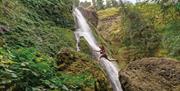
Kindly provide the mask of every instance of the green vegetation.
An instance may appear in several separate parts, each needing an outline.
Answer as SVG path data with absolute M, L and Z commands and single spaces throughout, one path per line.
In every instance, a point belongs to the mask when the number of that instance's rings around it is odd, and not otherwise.
M 180 16 L 179 18 L 178 4 L 179 3 L 171 5 L 167 8 L 166 9 L 162 7 L 162 6 L 158 4 L 139 3 L 135 5 L 129 4 L 125 4 L 124 3 L 125 7 L 115 8 L 110 8 L 103 10 L 98 11 L 99 19 L 101 20 L 99 24 L 99 29 L 102 34 L 107 36 L 104 36 L 106 40 L 113 44 L 110 48 L 115 57 L 118 56 L 117 58 L 121 60 L 130 61 L 138 59 L 145 57 L 170 57 L 174 58 L 179 59 L 179 48 L 180 44 L 179 39 L 179 22 Z
M 1 48 L 0 49 L 0 69 L 1 67 L 0 74 L 0 84 L 1 90 L 17 90 L 15 91 L 21 90 L 25 91 L 26 90 L 30 91 L 51 90 L 57 90 L 55 91 L 64 90 L 68 90 L 72 89 L 76 90 L 81 89 L 84 87 L 92 87 L 93 89 L 95 78 L 92 77 L 91 73 L 84 71 L 83 73 L 77 74 L 70 73 L 58 72 L 56 66 L 57 68 L 56 62 L 53 58 L 48 56 L 49 55 L 44 55 L 37 51 L 36 49 L 32 48 L 22 48 L 17 50 L 7 51 Z
M 80 52 L 76 52 L 75 46 L 76 42 L 73 35 L 74 21 L 72 14 L 73 2 L 77 7 L 79 4 L 79 0 L 0 0 L 0 91 L 67 91 L 110 91 L 111 88 L 106 76 L 99 66 L 98 62 L 93 59 L 90 48 L 85 40 L 81 38 L 80 46 L 81 50 Z M 121 68 L 125 68 L 129 62 L 148 57 L 159 57 L 172 58 L 180 60 L 180 5 L 179 0 L 176 2 L 171 2 L 167 0 L 150 0 L 154 3 L 141 2 L 133 4 L 127 2 L 120 5 L 114 0 L 106 0 L 106 6 L 103 0 L 93 0 L 94 7 L 90 7 L 91 3 L 88 2 L 80 3 L 80 5 L 88 9 L 82 9 L 84 15 L 87 15 L 87 20 L 92 19 L 88 22 L 92 22 L 91 28 L 99 44 L 104 44 L 107 48 L 107 52 L 111 58 L 111 56 L 118 60 Z M 98 29 L 95 28 L 99 20 Z M 92 11 L 96 9 L 99 19 L 97 18 L 96 11 Z
M 87 46 L 87 47 L 82 47 L 86 54 L 78 53 L 74 51 L 69 51 L 70 55 L 77 55 L 77 59 L 72 59 L 72 65 L 67 65 L 69 68 L 69 70 L 65 69 L 60 70 L 58 60 L 63 58 L 57 58 L 58 52 L 65 47 L 70 49 L 75 50 L 75 41 L 73 33 L 71 30 L 73 27 L 74 23 L 72 15 L 72 0 L 2 0 L 0 3 L 0 11 L 1 9 L 0 18 L 0 90 L 7 91 L 7 90 L 18 91 L 40 91 L 44 90 L 53 91 L 68 91 L 70 90 L 77 91 L 85 89 L 94 89 L 94 85 L 97 80 L 101 80 L 103 78 L 102 83 L 107 83 L 105 77 L 99 78 L 104 75 L 97 65 L 94 69 L 93 60 L 86 55 L 90 52 L 85 50 L 89 46 L 85 45 L 85 40 L 80 46 Z M 91 65 L 78 66 L 83 64 L 85 62 L 82 60 L 86 60 L 85 63 Z M 100 75 L 94 75 L 95 71 L 99 71 Z M 65 60 L 63 64 L 71 60 Z M 78 71 L 75 69 L 80 67 Z M 80 69 L 83 72 L 78 72 Z
M 164 35 L 162 39 L 162 45 L 163 49 L 166 49 L 166 55 L 172 57 L 173 57 L 179 60 L 180 58 L 180 34 L 179 36 L 180 32 L 180 31 L 176 31 L 176 30 L 180 30 L 180 22 L 175 22 L 177 23 L 171 23 L 166 26 L 163 31 L 163 35 Z
M 99 19 L 102 20 L 100 19 L 105 19 L 105 18 L 117 15 L 119 15 L 119 10 L 118 9 L 113 7 L 114 8 L 109 8 L 104 10 L 98 11 L 98 15 L 100 16 Z
M 55 26 L 46 25 L 46 26 L 39 27 L 31 29 L 24 29 L 18 28 L 7 33 L 2 36 L 3 37 L 5 42 L 6 42 L 6 46 L 7 46 L 14 49 L 15 48 L 28 47 L 26 48 L 33 47 L 34 47 L 38 49 L 42 52 L 50 55 L 53 56 L 63 47 L 73 47 L 74 49 L 75 44 L 75 40 L 73 40 L 73 33 L 68 29 L 66 29 Z
M 21 0 L 21 1 L 24 5 L 25 6 L 31 9 L 32 10 L 33 10 L 41 17 L 38 17 L 42 20 L 46 20 L 53 21 L 55 25 L 56 24 L 63 27 L 72 26 L 73 22 L 73 19 L 71 14 L 72 10 L 71 12 L 72 6 L 72 1 L 68 0 L 37 0 L 39 1 L 35 0 Z
M 136 60 L 137 58 L 150 57 L 154 56 L 157 51 L 158 50 L 161 39 L 160 35 L 155 30 L 153 26 L 144 21 L 140 14 L 139 14 L 137 10 L 133 9 L 126 9 L 128 13 L 126 13 L 122 20 L 123 24 L 125 28 L 125 30 L 123 30 L 125 33 L 124 37 L 123 35 L 123 40 L 122 42 L 123 46 L 127 47 L 129 49 L 127 50 L 132 49 L 136 52 L 134 56 L 136 56 L 137 57 L 132 60 Z
M 45 83 L 47 82 L 45 81 L 49 81 L 55 76 L 54 69 L 55 69 L 53 65 L 53 58 L 43 55 L 39 53 L 32 48 L 15 50 L 11 51 L 6 51 L 1 48 L 0 52 L 1 58 L 0 60 L 1 64 L 0 63 L 1 71 L 1 89 L 4 90 L 11 90 L 9 89 L 16 90 L 28 90 L 44 88 L 46 87 L 38 87 L 39 86 L 42 84 L 46 85 L 47 84 L 48 89 L 52 88 L 49 86 L 53 85 L 57 86 L 52 82 L 50 82 L 50 84 Z
M 68 7 L 71 5 L 67 5 L 66 7 L 62 6 L 69 1 L 65 0 L 65 2 L 56 1 L 44 1 L 30 0 L 27 2 L 21 2 L 17 0 L 17 2 L 13 0 L 12 1 L 8 1 L 6 2 L 8 6 L 5 7 L 7 11 L 8 16 L 1 13 L 0 15 L 1 20 L 2 20 L 0 24 L 4 26 L 9 28 L 9 32 L 5 33 L 2 34 L 2 37 L 6 45 L 5 47 L 15 48 L 26 47 L 34 47 L 38 49 L 42 52 L 50 55 L 53 56 L 63 47 L 70 47 L 74 46 L 75 43 L 73 39 L 73 34 L 70 30 L 70 28 L 61 28 L 64 27 L 69 27 L 72 22 L 73 19 L 71 15 L 71 11 Z M 54 7 L 55 7 L 60 11 L 55 11 L 53 12 Z M 65 11 L 61 11 L 65 9 L 64 8 L 68 9 L 69 11 L 70 12 Z M 0 7 L 4 7 L 2 3 Z M 49 9 L 50 6 L 54 6 L 50 8 Z M 57 20 L 62 20 L 60 21 L 55 21 Z M 14 19 L 14 21 L 11 20 Z M 53 5 L 55 4 L 56 6 Z M 59 24 L 61 25 L 56 25 Z
M 103 2 L 105 1 L 102 0 L 97 0 L 97 9 L 101 9 L 104 8 Z

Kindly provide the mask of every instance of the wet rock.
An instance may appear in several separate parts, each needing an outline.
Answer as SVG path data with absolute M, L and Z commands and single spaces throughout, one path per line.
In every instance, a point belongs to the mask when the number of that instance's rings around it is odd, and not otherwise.
M 176 61 L 176 60 L 161 58 L 143 58 L 145 59 L 135 61 L 129 64 L 124 70 L 120 71 L 120 75 L 119 78 L 124 89 L 124 91 L 180 91 L 180 62 Z
M 90 9 L 84 9 L 86 8 L 79 7 L 79 9 L 82 13 L 85 18 L 91 23 L 95 26 L 99 25 L 98 24 L 98 16 L 95 10 L 88 8 Z

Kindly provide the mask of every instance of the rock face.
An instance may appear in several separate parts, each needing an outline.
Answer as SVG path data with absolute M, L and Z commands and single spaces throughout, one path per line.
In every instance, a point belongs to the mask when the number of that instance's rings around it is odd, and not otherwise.
M 123 87 L 124 91 L 180 91 L 180 62 L 171 59 L 159 58 L 143 58 L 145 59 L 135 61 L 131 63 L 123 70 L 118 74 L 120 74 L 119 78 Z
M 81 7 L 79 7 L 79 9 L 82 13 L 85 18 L 92 24 L 95 26 L 99 25 L 98 24 L 98 16 L 95 10 L 94 10 L 90 8 L 86 9 Z

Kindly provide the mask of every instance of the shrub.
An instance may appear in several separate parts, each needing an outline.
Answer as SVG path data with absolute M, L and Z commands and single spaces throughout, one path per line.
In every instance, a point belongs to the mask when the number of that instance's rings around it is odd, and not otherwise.
M 0 71 L 1 75 L 0 76 L 0 86 L 3 88 L 0 88 L 2 90 L 6 90 L 10 89 L 18 91 L 19 90 L 23 91 L 28 90 L 32 90 L 32 89 L 42 85 L 46 86 L 44 82 L 44 80 L 48 80 L 56 76 L 55 73 L 55 66 L 53 65 L 54 59 L 50 57 L 43 55 L 37 52 L 35 49 L 31 48 L 23 48 L 18 50 L 14 50 L 10 52 L 6 51 L 1 48 L 0 53 L 1 58 L 0 61 L 0 66 L 1 70 Z M 48 86 L 46 87 L 50 89 L 50 86 Z M 43 86 L 42 88 L 44 88 Z
M 179 29 L 180 31 L 180 22 L 172 22 L 174 23 L 170 23 L 164 28 L 163 33 L 162 45 L 164 49 L 166 49 L 168 52 L 168 56 L 178 58 L 176 59 L 180 59 L 180 55 L 179 57 L 180 53 L 180 34 L 179 36 L 180 32 Z
M 56 62 L 54 59 L 39 52 L 36 49 L 32 48 L 21 48 L 9 51 L 2 48 L 0 48 L 0 90 L 5 91 L 10 90 L 17 91 L 21 90 L 22 91 L 42 91 L 46 90 L 51 91 L 51 90 L 64 91 L 73 90 L 71 91 L 81 90 L 87 87 L 90 88 L 94 88 L 94 86 L 95 78 L 93 77 L 91 72 L 87 71 L 84 68 L 83 72 L 77 73 L 79 74 L 70 73 L 62 71 L 60 72 L 56 70 L 56 66 L 55 62 Z M 79 56 L 76 57 L 84 57 L 83 55 L 75 54 Z M 75 68 L 71 70 L 74 70 L 79 71 Z M 90 64 L 86 66 L 94 65 L 94 64 Z M 104 79 L 104 75 L 102 78 Z M 100 75 L 99 72 L 98 75 Z
M 125 29 L 125 34 L 123 38 L 123 42 L 124 46 L 130 49 L 136 50 L 135 54 L 136 58 L 149 57 L 155 56 L 155 55 L 159 48 L 159 46 L 161 39 L 159 33 L 155 31 L 153 26 L 148 24 L 142 19 L 140 14 L 139 14 L 137 10 L 135 10 L 127 9 L 127 13 L 123 20 L 123 23 L 126 28 Z
M 27 30 L 23 28 L 19 27 L 18 27 L 7 33 L 3 35 L 3 37 L 8 47 L 15 49 L 17 49 L 21 47 L 27 47 L 25 48 L 33 47 L 38 49 L 42 52 L 51 55 L 49 56 L 53 56 L 63 47 L 75 47 L 75 40 L 73 38 L 73 34 L 70 30 L 57 27 L 42 26 L 34 29 L 29 29 Z

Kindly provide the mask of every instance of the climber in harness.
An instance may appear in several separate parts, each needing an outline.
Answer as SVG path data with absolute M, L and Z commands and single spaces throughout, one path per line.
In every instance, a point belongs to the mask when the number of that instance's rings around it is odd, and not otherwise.
M 100 56 L 99 59 L 101 59 L 103 57 L 108 60 L 111 61 L 116 61 L 116 59 L 109 59 L 106 53 L 105 48 L 102 44 L 99 48 L 100 48 L 100 50 L 95 52 L 100 52 Z
M 95 52 L 100 52 L 100 56 L 99 59 L 101 59 L 103 57 L 107 59 L 108 60 L 110 60 L 107 55 L 105 49 L 105 48 L 102 44 L 99 48 L 100 48 L 100 50 Z

